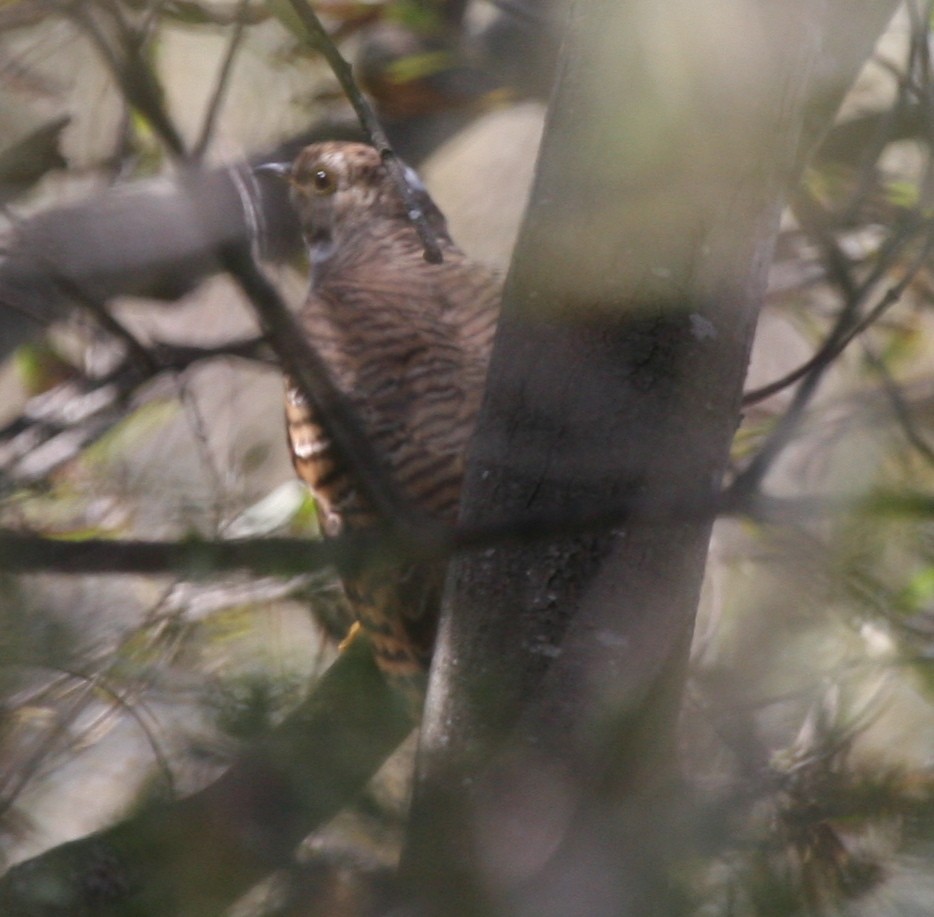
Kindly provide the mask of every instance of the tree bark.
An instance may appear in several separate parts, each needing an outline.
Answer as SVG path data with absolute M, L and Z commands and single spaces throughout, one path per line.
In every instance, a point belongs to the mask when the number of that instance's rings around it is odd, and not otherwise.
M 520 542 L 462 557 L 453 565 L 429 692 L 404 875 L 425 914 L 601 915 L 675 913 L 663 865 L 675 846 L 676 720 L 713 515 L 739 413 L 742 385 L 784 196 L 896 3 L 833 3 L 683 0 L 661 5 L 648 0 L 580 0 L 574 5 L 527 214 L 511 270 L 485 403 L 470 458 L 461 517 L 467 525 L 562 517 L 569 522 L 616 515 L 618 526 L 529 544 Z

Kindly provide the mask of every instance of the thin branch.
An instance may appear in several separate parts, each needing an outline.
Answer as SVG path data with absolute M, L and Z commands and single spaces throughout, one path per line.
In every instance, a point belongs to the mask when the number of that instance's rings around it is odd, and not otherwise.
M 141 50 L 116 8 L 112 9 L 115 25 L 121 38 L 123 57 L 119 58 L 83 4 L 71 4 L 68 9 L 75 22 L 82 28 L 97 48 L 127 101 L 141 114 L 176 159 L 184 161 L 189 157 L 180 133 L 163 105 L 161 87 L 156 76 L 141 54 Z
M 212 528 L 215 534 L 220 532 L 224 517 L 224 503 L 225 491 L 223 474 L 218 466 L 218 462 L 210 444 L 209 425 L 195 395 L 192 391 L 185 378 L 175 375 L 173 379 L 177 399 L 183 410 L 184 420 L 191 434 L 200 466 L 204 469 L 210 483 Z
M 743 405 L 747 406 L 762 401 L 795 383 L 813 370 L 833 361 L 846 346 L 867 327 L 864 320 L 853 323 L 853 309 L 878 283 L 886 272 L 892 268 L 896 258 L 913 239 L 926 230 L 930 233 L 934 224 L 931 220 L 918 220 L 911 222 L 893 235 L 884 245 L 867 277 L 858 285 L 846 302 L 830 332 L 815 354 L 804 363 L 781 378 L 744 394 Z M 839 266 L 842 253 L 835 256 L 837 267 L 827 273 L 839 280 Z M 825 231 L 820 238 L 821 243 L 836 244 Z
M 59 754 L 67 753 L 73 747 L 82 745 L 82 736 L 94 730 L 94 723 L 83 726 L 81 732 L 65 741 L 70 729 L 79 719 L 93 699 L 94 693 L 99 691 L 110 697 L 114 704 L 132 718 L 145 736 L 170 794 L 174 794 L 174 782 L 170 766 L 153 732 L 141 714 L 102 674 L 90 675 L 69 668 L 57 667 L 53 670 L 58 676 L 38 694 L 25 701 L 26 705 L 41 704 L 46 707 L 55 703 L 57 714 L 47 732 L 31 743 L 34 747 L 26 760 L 7 776 L 0 801 L 0 815 L 5 815 L 27 788 L 33 777 L 40 773 L 59 743 L 66 746 Z M 64 713 L 60 707 L 73 692 L 68 683 L 78 684 L 80 689 Z M 47 669 L 47 664 L 43 661 L 36 665 Z
M 0 469 L 12 479 L 22 476 L 16 468 L 25 457 L 61 433 L 68 433 L 68 443 L 39 477 L 68 461 L 81 449 L 94 442 L 126 416 L 117 407 L 132 398 L 139 389 L 163 372 L 181 372 L 201 361 L 223 357 L 233 357 L 273 364 L 273 356 L 263 338 L 253 337 L 210 348 L 160 343 L 145 349 L 146 360 L 137 359 L 132 352 L 111 372 L 100 378 L 70 382 L 37 396 L 26 403 L 22 413 L 0 429 Z M 67 401 L 70 417 L 58 416 L 51 404 Z M 37 477 L 33 472 L 24 476 L 32 481 Z M 87 407 L 76 410 L 82 401 Z
M 256 25 L 268 20 L 271 16 L 266 0 L 261 0 L 255 3 L 245 0 L 235 11 L 231 11 L 229 4 L 225 2 L 211 3 L 204 0 L 170 0 L 165 3 L 160 3 L 160 13 L 166 19 L 175 19 L 180 20 L 190 27 L 193 21 L 192 14 L 196 14 L 199 22 L 210 25 L 228 26 L 232 24 Z
M 116 707 L 128 715 L 136 724 L 143 734 L 165 783 L 169 796 L 175 796 L 174 779 L 169 761 L 161 748 L 158 740 L 152 729 L 136 705 L 122 695 L 117 687 L 111 686 L 107 677 L 101 673 L 91 675 L 77 670 L 58 666 L 54 670 L 63 677 L 80 683 L 92 692 L 99 691 L 108 696 Z M 151 712 L 146 711 L 150 717 Z
M 149 541 L 120 541 L 101 539 L 70 541 L 18 533 L 0 529 L 0 570 L 20 572 L 55 571 L 72 574 L 155 574 L 172 573 L 193 578 L 221 571 L 248 569 L 266 575 L 293 575 L 331 566 L 346 553 L 370 554 L 376 539 L 348 538 L 318 542 L 305 539 L 273 538 L 239 541 L 193 540 L 169 542 Z
M 811 358 L 781 378 L 744 394 L 743 405 L 747 406 L 758 403 L 792 385 L 812 372 L 823 369 L 832 362 L 858 337 L 870 327 L 892 306 L 897 303 L 920 269 L 924 266 L 923 257 L 920 257 L 902 280 L 888 288 L 879 301 L 861 320 L 851 325 L 849 312 L 843 312 L 823 343 Z M 874 271 L 871 277 L 860 286 L 860 290 L 868 290 L 878 282 L 880 271 Z M 891 251 L 880 259 L 886 270 L 891 266 L 891 258 L 896 252 Z M 934 231 L 934 222 L 919 225 L 916 230 L 927 228 L 930 238 Z M 915 235 L 914 231 L 900 240 L 899 249 Z
M 928 464 L 934 467 L 934 448 L 927 441 L 916 425 L 909 406 L 900 388 L 889 371 L 883 359 L 879 357 L 871 347 L 864 345 L 863 351 L 870 365 L 880 377 L 884 391 L 892 407 L 893 412 L 907 441 L 923 458 Z
M 733 483 L 733 491 L 752 493 L 758 489 L 769 470 L 794 435 L 800 424 L 807 406 L 832 362 L 830 355 L 835 352 L 840 342 L 855 323 L 862 297 L 851 276 L 847 259 L 828 230 L 817 215 L 818 205 L 808 195 L 802 195 L 799 218 L 821 247 L 828 273 L 843 293 L 844 301 L 836 322 L 829 335 L 824 359 L 814 363 L 804 376 L 792 399 L 791 403 L 757 453 Z
M 853 282 L 845 265 L 845 260 L 836 243 L 827 233 L 820 234 L 820 241 L 824 244 L 830 273 L 845 296 L 845 304 L 824 348 L 821 359 L 813 364 L 804 376 L 787 410 L 782 416 L 760 450 L 734 482 L 731 489 L 737 492 L 745 491 L 751 493 L 758 488 L 770 468 L 792 438 L 800 423 L 805 409 L 834 358 L 859 334 L 871 325 L 895 303 L 899 300 L 918 272 L 926 263 L 934 249 L 934 221 L 926 221 L 927 237 L 920 251 L 899 282 L 888 289 L 880 301 L 860 320 L 855 320 L 858 309 L 871 287 L 869 279 L 857 287 Z
M 0 800 L 0 817 L 4 817 L 21 796 L 35 776 L 40 773 L 52 752 L 60 743 L 64 744 L 70 728 L 76 721 L 85 708 L 91 690 L 85 685 L 81 694 L 70 702 L 65 710 L 58 710 L 47 732 L 41 735 L 34 736 L 24 749 L 20 747 L 20 753 L 26 752 L 25 759 L 10 773 L 6 774 Z
M 158 372 L 159 366 L 151 353 L 119 320 L 115 318 L 105 305 L 95 298 L 87 294 L 71 279 L 59 273 L 50 272 L 49 276 L 52 282 L 87 311 L 100 326 L 126 347 L 127 359 L 139 368 L 151 374 Z
M 505 544 L 530 543 L 586 532 L 608 531 L 624 525 L 672 525 L 717 516 L 745 517 L 762 524 L 784 524 L 848 513 L 864 516 L 927 519 L 934 517 L 934 493 L 880 490 L 870 494 L 804 495 L 793 498 L 780 498 L 759 494 L 751 495 L 729 488 L 719 496 L 690 505 L 649 508 L 632 499 L 594 513 L 537 514 L 479 526 L 434 526 L 418 535 L 400 539 L 392 533 L 348 534 L 320 541 L 297 538 L 265 538 L 230 541 L 192 539 L 181 541 L 64 540 L 0 529 L 0 571 L 23 573 L 50 571 L 71 575 L 96 574 L 172 574 L 193 578 L 235 570 L 273 576 L 291 576 L 342 564 L 357 566 L 448 559 L 454 552 L 480 550 Z
M 149 347 L 156 360 L 159 371 L 181 371 L 201 361 L 225 357 L 235 357 L 264 363 L 271 365 L 275 362 L 273 354 L 264 337 L 254 336 L 235 340 L 211 347 L 204 347 L 166 342 L 155 342 Z M 113 375 L 126 370 L 126 363 L 120 368 Z
M 346 96 L 351 103 L 370 142 L 378 151 L 392 180 L 404 201 L 409 218 L 416 230 L 423 247 L 425 260 L 431 263 L 442 263 L 443 256 L 435 235 L 409 182 L 404 167 L 389 143 L 388 139 L 373 109 L 355 82 L 351 68 L 332 41 L 311 6 L 304 0 L 287 0 L 303 24 L 310 44 L 326 59 Z
M 250 0 L 240 0 L 235 13 L 235 26 L 231 36 L 205 116 L 199 137 L 192 150 L 192 157 L 196 160 L 201 160 L 213 134 L 217 116 L 228 90 L 234 60 L 245 33 L 246 21 L 245 13 Z

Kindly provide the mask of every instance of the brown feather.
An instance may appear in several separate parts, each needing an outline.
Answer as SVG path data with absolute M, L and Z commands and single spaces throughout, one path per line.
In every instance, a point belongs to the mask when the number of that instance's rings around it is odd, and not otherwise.
M 466 447 L 478 414 L 501 294 L 500 279 L 469 259 L 452 243 L 441 215 L 425 193 L 425 204 L 445 257 L 440 265 L 425 262 L 417 235 L 375 149 L 360 144 L 322 143 L 305 148 L 291 168 L 292 200 L 300 219 L 312 261 L 311 290 L 299 316 L 306 334 L 328 365 L 334 380 L 352 404 L 369 438 L 389 466 L 403 494 L 421 510 L 453 524 L 456 518 Z M 344 575 L 344 586 L 354 614 L 371 639 L 378 665 L 395 679 L 418 679 L 429 662 L 444 576 L 444 564 L 411 564 L 391 570 L 369 569 Z M 365 529 L 377 523 L 375 515 L 358 494 L 349 471 L 341 465 L 313 405 L 287 380 L 286 419 L 294 466 L 320 502 L 326 536 Z

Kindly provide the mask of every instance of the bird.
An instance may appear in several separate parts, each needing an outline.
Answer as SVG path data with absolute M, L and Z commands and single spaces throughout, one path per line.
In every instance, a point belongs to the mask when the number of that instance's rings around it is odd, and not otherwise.
M 290 202 L 297 216 L 308 253 L 311 283 L 298 315 L 301 328 L 328 368 L 332 380 L 350 404 L 365 435 L 388 469 L 399 492 L 419 512 L 447 524 L 456 522 L 467 446 L 479 412 L 501 299 L 502 279 L 496 272 L 468 258 L 449 236 L 445 219 L 414 172 L 406 166 L 407 181 L 438 240 L 443 261 L 429 264 L 405 201 L 375 147 L 360 143 L 333 141 L 307 145 L 290 164 L 276 165 L 275 170 L 288 181 Z M 341 570 L 344 591 L 358 627 L 368 636 L 378 668 L 410 697 L 422 696 L 435 635 L 446 564 L 419 560 L 386 569 Z M 324 538 L 372 530 L 380 520 L 336 451 L 325 422 L 308 395 L 286 375 L 285 407 L 288 441 L 295 470 L 317 501 Z

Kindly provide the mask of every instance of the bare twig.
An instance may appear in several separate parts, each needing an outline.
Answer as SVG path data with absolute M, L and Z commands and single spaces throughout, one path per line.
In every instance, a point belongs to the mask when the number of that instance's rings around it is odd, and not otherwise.
M 252 745 L 215 783 L 181 801 L 150 806 L 103 832 L 55 848 L 14 868 L 0 882 L 0 911 L 5 914 L 48 913 L 48 888 L 54 889 L 58 913 L 94 913 L 97 917 L 166 913 L 222 913 L 238 897 L 273 870 L 290 861 L 297 843 L 353 800 L 376 770 L 412 729 L 413 720 L 377 670 L 365 638 L 340 655 L 309 696 L 284 722 Z M 209 848 L 210 859 L 193 874 L 190 857 Z
M 163 372 L 180 372 L 201 361 L 223 357 L 235 357 L 272 363 L 273 356 L 262 338 L 249 338 L 210 348 L 160 343 L 145 348 L 146 360 L 139 360 L 131 350 L 119 366 L 102 378 L 65 383 L 71 386 L 71 392 L 62 392 L 68 403 L 70 418 L 55 419 L 55 412 L 49 410 L 49 400 L 59 389 L 54 389 L 28 401 L 23 412 L 0 429 L 0 470 L 14 479 L 20 476 L 15 467 L 27 455 L 34 455 L 36 449 L 63 432 L 68 432 L 68 448 L 62 448 L 46 472 L 73 458 L 76 453 L 103 435 L 126 415 L 116 408 L 132 397 L 138 389 Z M 84 399 L 88 406 L 86 410 L 75 410 L 77 399 Z M 29 473 L 24 476 L 32 480 L 35 474 Z
M 900 283 L 890 288 L 879 303 L 861 320 L 853 319 L 853 308 L 871 291 L 892 266 L 898 254 L 918 235 L 927 229 L 929 235 L 934 229 L 934 224 L 930 220 L 914 222 L 893 237 L 879 254 L 870 273 L 855 290 L 851 302 L 845 303 L 832 329 L 814 355 L 798 367 L 779 379 L 744 394 L 743 405 L 748 406 L 766 399 L 795 383 L 812 371 L 832 362 L 849 344 L 872 324 L 892 305 L 896 302 L 906 287 Z M 839 277 L 839 267 L 829 272 L 832 277 Z M 909 275 L 913 278 L 918 268 Z
M 115 705 L 134 720 L 146 739 L 170 795 L 174 795 L 174 783 L 171 769 L 155 735 L 136 705 L 122 695 L 118 689 L 110 684 L 108 678 L 100 673 L 89 675 L 73 669 L 57 666 L 54 670 L 55 678 L 27 700 L 20 700 L 20 705 L 55 705 L 57 713 L 50 726 L 34 737 L 26 760 L 6 777 L 0 797 L 0 815 L 4 815 L 16 802 L 28 786 L 33 777 L 45 769 L 50 756 L 59 750 L 55 747 L 61 744 L 65 753 L 74 745 L 81 745 L 82 735 L 93 731 L 95 723 L 83 724 L 79 733 L 69 738 L 70 732 L 99 693 L 106 694 Z M 70 694 L 73 698 L 63 711 L 62 706 Z M 41 662 L 39 666 L 47 669 L 47 663 Z M 76 693 L 72 690 L 76 684 L 80 686 Z
M 192 156 L 196 161 L 201 159 L 212 137 L 217 117 L 227 92 L 235 56 L 245 32 L 246 22 L 245 14 L 249 0 L 240 0 L 235 13 L 235 25 L 218 76 L 204 119 L 199 137 L 192 150 Z
M 132 573 L 153 574 L 171 572 L 196 577 L 207 572 L 246 569 L 271 575 L 291 575 L 331 566 L 347 549 L 365 552 L 375 540 L 355 539 L 355 546 L 345 541 L 311 542 L 306 539 L 288 539 L 274 538 L 236 542 L 190 540 L 177 542 L 121 541 L 98 539 L 71 541 L 0 531 L 0 569 L 22 572 L 49 570 L 72 573 Z
M 149 347 L 156 360 L 159 371 L 180 371 L 200 361 L 222 357 L 235 357 L 269 363 L 273 363 L 273 355 L 264 337 L 253 336 L 228 342 L 212 347 L 203 347 L 165 342 L 155 342 Z M 115 374 L 122 371 L 118 369 Z
M 289 0 L 290 5 L 301 21 L 306 31 L 309 42 L 326 59 L 357 115 L 359 120 L 371 143 L 378 151 L 405 204 L 408 215 L 419 236 L 424 252 L 425 260 L 432 263 L 442 263 L 443 256 L 435 235 L 409 182 L 404 167 L 389 143 L 388 139 L 373 109 L 355 82 L 351 68 L 332 41 L 312 8 L 305 0 Z
M 731 489 L 737 493 L 744 492 L 751 493 L 756 490 L 799 426 L 806 407 L 815 393 L 821 379 L 836 357 L 860 334 L 873 324 L 893 305 L 899 300 L 918 272 L 926 263 L 934 249 L 934 221 L 925 221 L 927 235 L 923 246 L 898 283 L 891 286 L 877 304 L 861 319 L 856 318 L 860 306 L 883 270 L 890 265 L 889 259 L 881 259 L 871 277 L 858 286 L 852 280 L 842 252 L 828 232 L 815 231 L 825 251 L 830 276 L 835 280 L 844 296 L 844 304 L 837 321 L 820 352 L 808 363 L 808 369 L 801 374 L 802 381 L 789 406 L 760 450 L 734 482 Z
M 115 7 L 110 8 L 122 44 L 120 57 L 112 48 L 84 4 L 71 4 L 68 9 L 75 22 L 82 28 L 97 48 L 121 90 L 126 100 L 143 116 L 171 153 L 176 159 L 185 160 L 188 155 L 180 133 L 166 110 L 162 100 L 162 90 L 155 73 L 142 56 L 139 44 Z
M 915 422 L 909 406 L 899 386 L 893 378 L 885 363 L 871 347 L 864 345 L 863 350 L 870 365 L 880 377 L 884 391 L 891 405 L 896 419 L 907 441 L 924 459 L 928 464 L 934 467 L 934 448 L 927 441 Z
M 637 522 L 641 525 L 670 525 L 719 515 L 745 517 L 764 524 L 784 524 L 848 513 L 872 517 L 934 519 L 934 494 L 901 490 L 830 496 L 812 495 L 784 498 L 745 494 L 728 488 L 722 495 L 690 506 L 646 507 L 633 500 L 606 507 L 598 512 L 531 515 L 495 523 L 472 526 L 439 526 L 401 540 L 392 532 L 354 533 L 316 542 L 300 538 L 264 538 L 229 541 L 195 539 L 167 542 L 90 539 L 83 541 L 62 540 L 0 529 L 0 571 L 26 572 L 51 571 L 66 574 L 173 574 L 195 578 L 232 570 L 248 570 L 260 575 L 292 576 L 342 564 L 358 565 L 447 559 L 456 552 L 480 550 L 505 544 L 530 543 L 583 533 L 607 531 Z
M 255 2 L 244 0 L 237 9 L 231 11 L 229 3 L 223 2 L 213 3 L 206 0 L 161 0 L 157 5 L 163 18 L 168 19 L 179 19 L 190 25 L 192 19 L 192 13 L 196 13 L 199 21 L 211 25 L 228 26 L 232 24 L 256 25 L 269 19 L 271 14 L 266 0 Z

